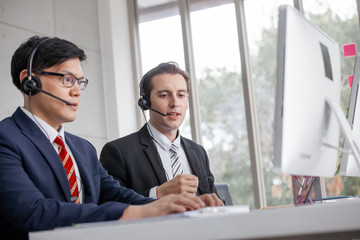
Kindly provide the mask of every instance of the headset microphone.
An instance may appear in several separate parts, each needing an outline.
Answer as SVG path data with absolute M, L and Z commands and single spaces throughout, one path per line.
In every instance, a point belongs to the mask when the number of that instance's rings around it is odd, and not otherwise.
M 51 38 L 46 38 L 42 40 L 41 41 L 41 42 L 37 44 L 33 50 L 31 52 L 28 59 L 27 72 L 27 76 L 22 80 L 21 84 L 21 88 L 20 88 L 23 93 L 30 96 L 33 96 L 39 92 L 45 93 L 46 94 L 54 98 L 63 102 L 68 105 L 73 105 L 73 104 L 54 95 L 41 89 L 41 82 L 39 78 L 35 76 L 32 75 L 32 69 L 33 59 L 40 45 L 49 40 Z
M 36 85 L 41 83 L 40 82 L 40 80 L 37 84 L 36 79 L 30 79 L 22 82 L 22 86 L 23 92 L 25 92 L 27 94 L 35 92 L 35 93 L 40 92 L 44 93 L 54 98 L 63 102 L 68 105 L 72 106 L 73 105 L 72 103 L 58 97 L 48 92 L 43 90 Z M 32 77 L 34 78 L 34 76 Z M 33 93 L 32 95 L 34 95 Z
M 60 98 L 52 94 L 41 89 L 39 89 L 37 90 L 48 95 L 56 99 L 61 101 L 70 106 L 74 105 L 70 102 Z
M 143 110 L 151 110 L 165 117 L 166 117 L 166 114 L 160 112 L 152 108 L 151 109 L 151 105 L 150 101 L 146 95 L 144 95 L 139 98 L 138 103 L 139 107 Z
M 138 100 L 138 105 L 143 111 L 147 110 L 151 110 L 163 116 L 164 117 L 166 117 L 166 114 L 160 112 L 152 108 L 151 105 L 150 96 L 146 94 L 145 93 L 145 82 L 151 81 L 149 79 L 148 74 L 145 74 L 140 82 L 140 97 Z
M 151 110 L 165 117 L 166 117 L 166 114 L 160 112 L 150 107 L 149 110 Z

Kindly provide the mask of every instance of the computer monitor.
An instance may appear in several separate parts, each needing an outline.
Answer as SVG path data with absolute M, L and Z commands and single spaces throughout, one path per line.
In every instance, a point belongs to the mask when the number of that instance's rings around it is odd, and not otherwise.
M 357 53 L 355 61 L 354 69 L 353 74 L 353 79 L 348 108 L 348 116 L 347 118 L 352 130 L 355 141 L 359 143 L 360 141 L 360 100 L 359 91 L 360 69 L 360 53 Z M 350 147 L 348 139 L 344 139 L 343 147 L 345 150 L 341 156 L 341 162 L 339 174 L 343 175 L 350 176 L 360 176 L 360 169 L 353 155 L 349 153 Z
M 337 167 L 339 139 L 339 113 L 335 114 L 332 108 L 338 108 L 340 104 L 340 53 L 338 44 L 325 33 L 306 19 L 297 9 L 287 5 L 281 5 L 279 10 L 277 70 L 275 118 L 274 151 L 273 163 L 275 172 L 304 176 L 333 176 Z

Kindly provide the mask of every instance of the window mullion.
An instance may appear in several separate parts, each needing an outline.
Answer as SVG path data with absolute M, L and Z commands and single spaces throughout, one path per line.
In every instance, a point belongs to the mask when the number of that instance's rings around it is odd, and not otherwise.
M 246 117 L 248 133 L 249 149 L 253 182 L 254 198 L 255 208 L 261 208 L 266 206 L 266 197 L 265 188 L 261 158 L 261 154 L 260 145 L 258 124 L 254 92 L 251 75 L 250 63 L 248 49 L 247 35 L 245 19 L 244 0 L 234 0 L 237 20 L 238 34 L 241 64 L 242 79 L 243 83 Z
M 202 142 L 201 133 L 201 124 L 199 104 L 199 100 L 197 87 L 197 83 L 195 71 L 194 54 L 193 49 L 191 29 L 190 19 L 190 15 L 189 0 L 178 0 L 181 19 L 182 30 L 184 50 L 185 64 L 186 70 L 189 74 L 191 78 L 190 85 L 190 98 L 189 100 L 190 122 L 192 139 L 199 144 L 203 143 Z

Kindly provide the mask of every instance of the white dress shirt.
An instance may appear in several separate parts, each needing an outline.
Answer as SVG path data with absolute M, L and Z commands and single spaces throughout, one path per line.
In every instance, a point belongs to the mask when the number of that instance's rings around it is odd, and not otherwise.
M 192 172 L 187 158 L 183 147 L 180 140 L 180 133 L 178 132 L 177 138 L 172 142 L 163 134 L 153 127 L 149 121 L 147 127 L 149 132 L 152 137 L 160 157 L 165 173 L 166 177 L 169 182 L 173 177 L 171 166 L 170 155 L 169 149 L 170 149 L 172 143 L 176 144 L 179 149 L 179 159 L 180 159 L 184 174 L 192 174 Z M 156 191 L 157 186 L 151 189 L 149 193 L 149 197 L 157 198 Z

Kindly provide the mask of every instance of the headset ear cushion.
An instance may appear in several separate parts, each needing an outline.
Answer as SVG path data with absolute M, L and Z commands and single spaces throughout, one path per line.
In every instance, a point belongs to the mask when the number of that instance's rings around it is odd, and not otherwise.
M 145 95 L 143 95 L 139 98 L 138 103 L 139 107 L 143 110 L 147 110 L 151 108 L 151 103 L 149 97 Z
M 31 92 L 31 96 L 36 95 L 39 91 L 40 88 L 41 90 L 41 83 L 40 79 L 35 76 L 31 76 L 31 79 L 28 79 L 28 76 L 24 78 L 21 83 L 21 91 L 27 95 L 29 95 Z

